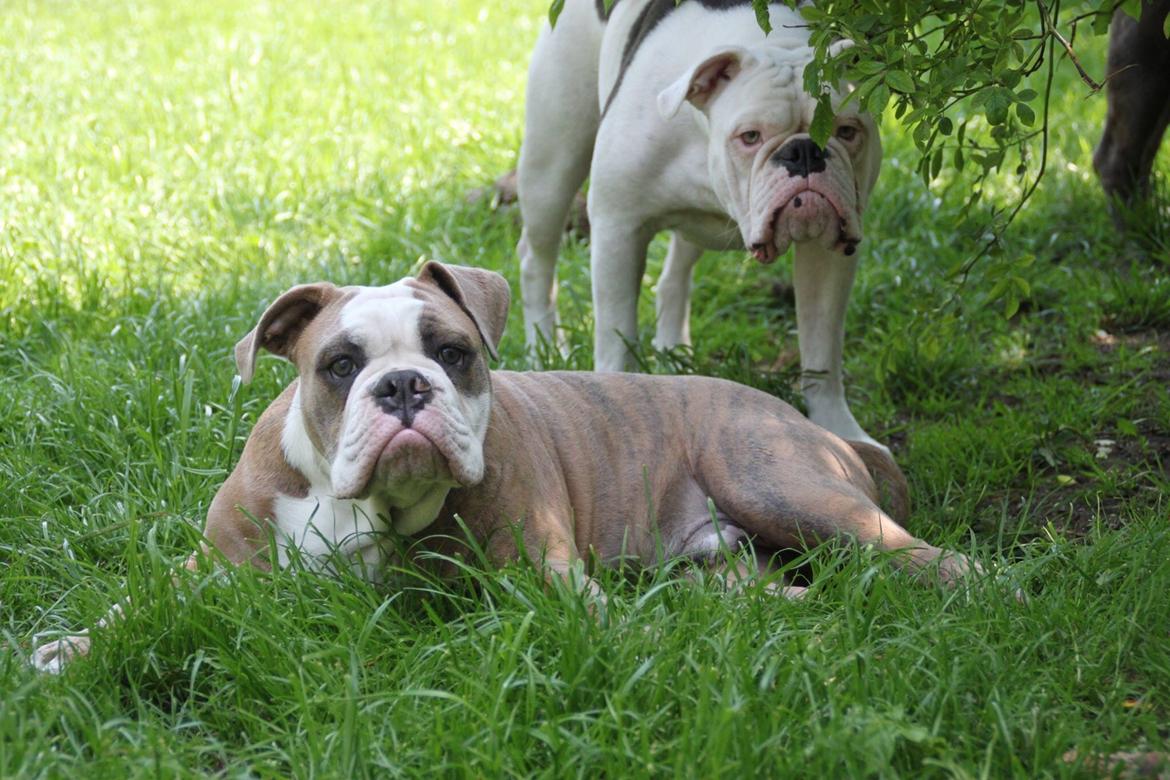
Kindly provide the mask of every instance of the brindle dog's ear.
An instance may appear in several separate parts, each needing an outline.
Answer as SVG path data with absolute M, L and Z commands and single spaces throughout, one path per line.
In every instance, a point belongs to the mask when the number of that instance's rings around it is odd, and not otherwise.
M 287 360 L 298 337 L 311 320 L 340 292 L 340 288 L 330 283 L 323 282 L 296 286 L 283 294 L 266 309 L 255 328 L 236 344 L 235 351 L 238 372 L 243 382 L 249 382 L 253 376 L 256 359 L 261 348 Z
M 492 359 L 498 359 L 497 347 L 504 330 L 510 298 L 508 282 L 500 274 L 478 268 L 448 265 L 430 260 L 423 267 L 417 277 L 420 282 L 433 284 L 458 304 L 474 323 Z

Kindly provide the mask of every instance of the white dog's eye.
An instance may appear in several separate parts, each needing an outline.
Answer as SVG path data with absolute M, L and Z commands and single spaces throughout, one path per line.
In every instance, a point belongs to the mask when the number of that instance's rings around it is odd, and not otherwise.
M 841 141 L 848 142 L 853 140 L 856 138 L 858 131 L 856 127 L 851 125 L 841 125 L 836 131 L 836 135 Z
M 750 130 L 739 134 L 739 139 L 744 145 L 749 147 L 757 145 L 761 140 L 761 133 L 756 130 Z

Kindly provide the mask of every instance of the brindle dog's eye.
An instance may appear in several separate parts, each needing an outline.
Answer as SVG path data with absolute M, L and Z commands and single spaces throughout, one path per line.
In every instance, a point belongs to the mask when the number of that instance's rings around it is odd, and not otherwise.
M 753 146 L 759 143 L 761 139 L 761 132 L 754 130 L 750 130 L 740 134 L 739 137 L 740 141 L 747 146 Z
M 335 377 L 339 379 L 344 379 L 354 374 L 357 368 L 356 364 L 349 356 L 341 356 L 332 361 L 328 367 L 329 372 Z
M 449 366 L 453 366 L 458 365 L 463 359 L 466 353 L 461 348 L 449 345 L 439 348 L 438 355 L 442 363 Z
M 856 127 L 851 125 L 841 125 L 836 132 L 836 136 L 841 140 L 847 142 L 852 141 L 857 135 L 858 131 Z

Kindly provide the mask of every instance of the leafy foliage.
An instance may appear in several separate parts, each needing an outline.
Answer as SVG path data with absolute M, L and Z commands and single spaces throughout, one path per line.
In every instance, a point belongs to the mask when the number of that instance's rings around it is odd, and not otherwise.
M 1052 83 L 1058 60 L 1069 58 L 1085 84 L 1087 97 L 1102 89 L 1080 64 L 1073 45 L 1082 30 L 1102 35 L 1118 8 L 1136 18 L 1141 12 L 1141 0 L 1083 0 L 1064 4 L 1059 0 L 930 0 L 923 2 L 864 0 L 821 0 L 797 8 L 807 22 L 817 58 L 804 74 L 806 90 L 820 97 L 809 131 L 816 142 L 824 144 L 832 131 L 833 108 L 825 85 L 848 83 L 854 86 L 846 97 L 878 117 L 889 107 L 918 149 L 917 172 L 926 185 L 963 174 L 972 177 L 958 232 L 982 237 L 983 247 L 950 270 L 964 280 L 979 259 L 1000 253 L 1005 230 L 1037 189 L 1047 166 Z M 1004 299 L 1004 313 L 1012 315 L 1023 290 L 1016 268 L 999 261 L 1003 274 L 991 274 L 996 293 L 991 300 Z M 1011 176 L 1019 195 L 1010 207 L 993 201 L 980 210 L 989 181 Z M 764 32 L 771 32 L 767 0 L 751 0 L 757 20 Z M 552 0 L 548 14 L 553 25 L 563 8 L 564 0 Z M 856 44 L 831 56 L 829 45 L 845 38 Z M 795 9 L 799 0 L 784 0 Z M 604 0 L 608 10 L 615 0 Z
M 973 229 L 988 235 L 982 251 L 955 270 L 965 275 L 977 259 L 994 250 L 1007 226 L 1038 187 L 1047 165 L 1050 106 L 1054 71 L 1060 59 L 1070 59 L 1086 85 L 1086 96 L 1098 92 L 1102 86 L 1080 67 L 1073 45 L 1080 31 L 1103 34 L 1118 7 L 1135 17 L 1140 11 L 1140 0 L 1088 0 L 1066 4 L 1058 0 L 1007 0 L 900 2 L 869 0 L 826 0 L 798 9 L 807 22 L 818 59 L 804 73 L 808 92 L 822 95 L 810 134 L 821 144 L 829 138 L 831 110 L 823 84 L 850 83 L 855 86 L 845 100 L 855 101 L 877 117 L 889 107 L 918 150 L 917 172 L 926 184 L 966 171 L 974 177 L 962 216 L 973 216 L 973 207 L 982 202 L 988 177 L 1014 176 L 1020 194 L 1013 207 L 991 206 L 990 227 L 981 212 Z M 856 45 L 830 57 L 829 44 L 844 38 Z M 1014 281 L 1005 277 L 1000 285 L 1010 313 Z M 768 0 L 752 0 L 758 14 Z

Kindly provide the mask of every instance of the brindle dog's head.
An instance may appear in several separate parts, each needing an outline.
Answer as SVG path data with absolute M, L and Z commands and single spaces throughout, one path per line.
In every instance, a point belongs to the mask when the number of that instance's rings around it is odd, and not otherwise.
M 299 371 L 299 383 L 282 441 L 287 459 L 319 487 L 340 498 L 379 498 L 390 507 L 410 508 L 454 487 L 476 485 L 484 475 L 483 445 L 492 401 L 487 355 L 493 356 L 504 327 L 509 300 L 508 283 L 497 273 L 430 262 L 418 275 L 383 287 L 337 287 L 328 283 L 302 285 L 285 292 L 265 311 L 256 327 L 235 347 L 240 376 L 249 381 L 261 348 L 292 361 Z M 419 529 L 398 528 L 407 534 Z

